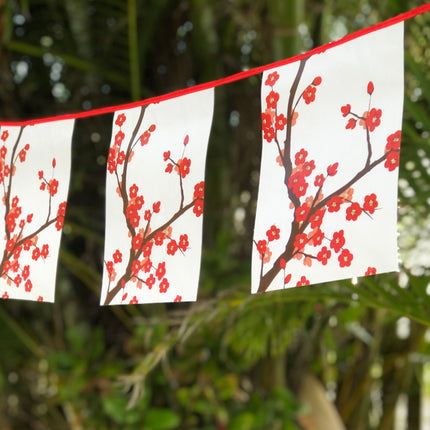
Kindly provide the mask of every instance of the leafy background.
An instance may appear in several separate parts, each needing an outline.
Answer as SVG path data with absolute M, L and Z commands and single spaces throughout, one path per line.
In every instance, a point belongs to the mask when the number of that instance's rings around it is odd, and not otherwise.
M 260 79 L 259 75 L 216 89 L 216 109 L 207 163 L 204 226 L 204 246 L 199 297 L 195 304 L 99 307 L 101 265 L 103 260 L 105 167 L 112 115 L 102 115 L 76 121 L 71 188 L 61 251 L 55 304 L 3 301 L 0 305 L 0 429 L 7 429 L 241 429 L 343 429 L 368 429 L 419 428 L 429 401 L 429 342 L 430 222 L 428 213 L 430 180 L 429 60 L 430 17 L 428 13 L 406 21 L 405 50 L 405 104 L 399 190 L 399 245 L 403 261 L 400 273 L 327 284 L 250 297 L 250 259 L 260 157 L 259 100 Z M 0 0 L 0 117 L 7 120 L 36 118 L 126 103 L 202 83 L 297 54 L 421 5 L 419 1 L 389 0 L 359 0 L 347 3 L 328 0 L 73 0 Z

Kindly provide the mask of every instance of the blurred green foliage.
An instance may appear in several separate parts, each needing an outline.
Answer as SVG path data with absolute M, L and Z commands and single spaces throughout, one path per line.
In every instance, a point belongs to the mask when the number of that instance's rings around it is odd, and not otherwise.
M 249 270 L 260 158 L 259 103 L 260 80 L 257 76 L 218 88 L 206 175 L 204 245 L 199 296 L 196 304 L 98 307 L 103 256 L 105 167 L 112 115 L 102 115 L 77 121 L 74 136 L 72 178 L 57 279 L 56 304 L 0 302 L 0 429 L 149 429 L 307 429 L 308 392 L 303 393 L 305 375 L 314 374 L 328 397 L 315 408 L 324 409 L 331 401 L 347 429 L 393 429 L 395 407 L 402 393 L 407 395 L 409 428 L 419 428 L 421 393 L 428 394 L 423 375 L 428 374 L 429 341 L 430 223 L 428 214 L 430 182 L 430 71 L 430 18 L 428 13 L 407 21 L 405 39 L 405 102 L 399 190 L 399 243 L 403 261 L 401 272 L 359 279 L 357 285 L 344 281 L 251 297 Z M 0 118 L 27 119 L 121 104 L 202 83 L 297 54 L 421 5 L 419 1 L 389 0 L 362 0 L 347 3 L 328 0 L 126 0 L 0 0 Z M 246 213 L 243 222 L 234 217 L 238 208 Z

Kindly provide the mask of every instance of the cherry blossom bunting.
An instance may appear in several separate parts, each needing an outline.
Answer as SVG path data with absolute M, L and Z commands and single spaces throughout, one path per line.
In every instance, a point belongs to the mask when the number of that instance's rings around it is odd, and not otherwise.
M 0 207 L 0 216 L 3 221 L 3 233 L 0 238 L 0 245 L 2 252 L 0 267 L 1 276 L 0 283 L 0 295 L 3 299 L 12 298 L 27 300 L 53 302 L 55 295 L 55 282 L 60 239 L 64 220 L 70 175 L 71 153 L 71 140 L 75 120 L 63 120 L 32 125 L 12 126 L 0 126 L 0 177 L 2 200 Z
M 258 202 L 255 226 L 252 262 L 252 293 L 260 292 L 398 270 L 397 243 L 397 186 L 403 100 L 403 23 L 399 23 L 331 48 L 323 53 L 265 72 L 261 81 L 263 144 Z
M 114 117 L 112 139 L 108 158 L 106 190 L 106 238 L 101 305 L 189 301 L 196 301 L 200 268 L 205 159 L 213 113 L 214 91 L 210 89 L 158 103 L 116 112 Z

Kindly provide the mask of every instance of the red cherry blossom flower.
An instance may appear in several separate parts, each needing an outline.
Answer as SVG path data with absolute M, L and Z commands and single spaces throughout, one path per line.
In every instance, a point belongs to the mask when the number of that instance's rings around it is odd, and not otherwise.
M 305 163 L 308 152 L 302 148 L 302 149 L 295 154 L 295 165 L 298 166 Z
M 155 131 L 156 127 L 155 123 L 154 125 L 153 123 L 149 128 L 149 130 L 151 133 Z
M 309 85 L 305 90 L 303 93 L 303 98 L 306 104 L 309 104 L 315 100 L 315 96 L 316 90 L 315 86 Z
M 193 211 L 194 213 L 198 218 L 203 212 L 203 200 L 199 199 L 194 203 Z
M 27 292 L 31 292 L 32 288 L 32 283 L 30 279 L 26 279 L 28 280 L 25 282 L 24 288 L 25 286 L 25 291 Z
M 350 266 L 353 259 L 353 256 L 348 249 L 343 249 L 341 253 L 339 254 L 338 259 L 340 267 L 348 267 Z
M 119 126 L 120 127 L 122 126 L 126 119 L 126 117 L 124 113 L 120 113 L 116 119 L 115 124 Z
M 302 204 L 302 205 L 295 210 L 295 218 L 297 222 L 300 222 L 305 221 L 309 213 L 310 209 L 310 207 L 305 203 Z
M 396 169 L 398 167 L 399 163 L 399 152 L 395 151 L 391 152 L 389 152 L 385 161 L 384 166 L 386 168 L 390 171 L 392 171 Z
M 142 249 L 143 256 L 145 257 L 149 257 L 151 254 L 153 243 L 153 241 L 151 240 L 147 242 L 146 242 Z
M 65 216 L 66 209 L 67 205 L 67 202 L 62 202 L 61 204 L 60 202 L 57 212 L 57 216 Z M 34 214 L 29 214 L 27 217 L 27 222 L 30 223 L 31 223 L 33 215 Z
M 367 86 L 367 91 L 369 95 L 373 95 L 372 94 L 374 90 L 374 86 L 372 81 L 369 81 L 368 85 Z
M 7 260 L 4 262 L 3 269 L 6 274 L 10 269 L 11 267 L 11 264 L 9 260 Z
M 6 141 L 9 135 L 9 132 L 6 130 L 2 132 L 1 139 L 4 141 Z
M 281 258 L 279 263 L 281 268 L 284 269 L 286 268 L 286 260 L 283 258 Z
M 257 249 L 260 254 L 260 255 L 264 254 L 267 248 L 267 241 L 265 240 L 259 240 L 257 243 Z
M 174 302 L 181 302 L 182 300 L 182 296 L 178 295 L 177 295 L 174 300 Z
M 156 246 L 161 246 L 163 244 L 165 237 L 163 232 L 157 232 L 154 237 L 154 242 Z
M 133 202 L 137 210 L 140 210 L 142 207 L 144 203 L 144 201 L 143 196 L 137 196 L 134 200 L 133 198 Z
M 308 242 L 308 238 L 306 234 L 307 233 L 301 233 L 297 235 L 296 235 L 294 243 L 295 248 L 296 248 L 299 250 L 303 249 L 307 243 Z
M 143 265 L 143 269 L 145 273 L 147 273 L 151 270 L 152 266 L 152 263 L 150 259 L 148 258 L 147 258 L 144 263 Z
M 10 252 L 13 250 L 15 243 L 16 242 L 12 239 L 11 239 L 7 241 L 6 248 L 7 251 Z
M 201 182 L 195 185 L 194 187 L 194 191 L 193 198 L 196 199 L 203 199 L 204 197 L 204 181 L 201 181 Z
M 153 208 L 153 212 L 155 213 L 159 213 L 160 211 L 161 202 L 159 201 L 155 202 L 154 201 L 152 208 Z
M 114 145 L 119 146 L 121 146 L 123 140 L 125 136 L 125 135 L 120 129 L 115 136 L 115 138 Z
M 166 293 L 169 287 L 169 283 L 167 279 L 165 278 L 160 282 L 159 287 L 159 292 L 162 293 Z
M 262 260 L 263 264 L 265 264 L 269 262 L 271 258 L 272 254 L 272 253 L 269 248 L 270 247 L 266 247 L 266 249 L 264 253 L 262 254 L 260 254 L 260 259 Z
M 276 134 L 275 129 L 271 126 L 269 127 L 264 129 L 263 132 L 263 137 L 266 141 L 270 143 L 275 137 L 276 139 Z
M 325 212 L 325 210 L 326 209 L 322 208 L 318 210 L 311 216 L 310 221 L 311 228 L 315 229 L 316 228 L 321 226 Z
M 7 153 L 7 149 L 6 146 L 3 145 L 0 150 L 0 155 L 3 160 L 5 159 Z
M 57 219 L 55 226 L 58 232 L 59 231 L 63 228 L 64 221 L 64 218 L 60 216 Z
M 139 234 L 134 237 L 133 236 L 132 243 L 132 248 L 136 251 L 137 251 L 141 248 L 143 241 L 143 237 Z
M 7 291 L 5 291 L 2 296 L 2 299 L 9 299 L 9 295 L 8 295 Z
M 173 167 L 172 163 L 168 163 L 165 169 L 165 172 L 170 173 L 172 172 L 173 168 Z
M 139 260 L 134 260 L 132 264 L 132 268 L 131 268 L 133 273 L 136 274 L 141 270 L 141 264 Z
M 324 175 L 322 174 L 320 174 L 315 177 L 314 185 L 317 187 L 322 187 L 324 183 L 325 179 Z
M 152 214 L 150 210 L 146 210 L 144 214 L 144 219 L 149 222 L 151 220 Z
M 24 242 L 23 247 L 24 245 L 24 250 L 28 251 L 30 248 L 32 244 L 31 240 L 29 239 L 28 239 Z
M 56 194 L 58 190 L 58 186 L 59 184 L 57 180 L 55 179 L 53 179 L 49 181 L 49 188 L 50 194 L 52 197 Z
M 280 234 L 280 229 L 278 228 L 274 225 L 272 225 L 269 230 L 266 231 L 267 239 L 268 237 L 269 242 L 274 240 L 278 240 L 280 237 L 279 232 Z
M 292 275 L 291 273 L 287 275 L 284 279 L 284 284 L 287 284 L 291 281 Z
M 324 232 L 320 231 L 322 230 L 318 228 L 310 232 L 310 233 L 308 237 L 310 242 L 312 246 L 320 246 L 325 236 Z
M 160 262 L 162 263 L 159 263 L 157 268 L 155 274 L 158 280 L 161 280 L 165 274 L 166 273 L 165 262 Z
M 301 279 L 297 282 L 296 286 L 298 287 L 300 286 L 309 285 L 310 283 L 310 282 L 305 276 L 301 276 Z
M 189 136 L 188 133 L 185 137 L 183 143 L 185 147 L 189 142 Z
M 146 279 L 145 283 L 148 287 L 148 289 L 152 289 L 152 287 L 154 284 L 156 280 L 154 276 L 151 273 L 147 279 Z
M 327 204 L 328 210 L 328 212 L 338 212 L 340 209 L 341 204 L 345 203 L 344 202 L 344 200 L 338 196 L 336 195 L 332 197 Z
M 40 249 L 37 247 L 36 246 L 33 250 L 32 255 L 32 259 L 36 261 L 39 259 L 40 255 Z
M 277 81 L 279 79 L 279 75 L 278 72 L 274 71 L 275 72 L 270 73 L 267 78 L 265 82 L 265 85 L 268 86 L 274 86 L 274 85 Z
M 113 174 L 115 172 L 116 168 L 116 163 L 113 161 L 109 161 L 108 159 L 108 169 L 109 173 Z
M 123 262 L 122 261 L 122 253 L 117 249 L 113 255 L 114 264 L 115 263 Z
M 134 297 L 130 300 L 129 304 L 138 304 L 138 301 L 136 296 L 132 296 Z
M 282 114 L 281 114 L 277 116 L 275 120 L 275 126 L 276 130 L 282 130 L 284 129 L 286 124 L 287 124 L 287 118 Z
M 163 160 L 166 161 L 170 158 L 170 153 L 171 155 L 170 151 L 165 151 L 163 154 Z
M 133 184 L 129 189 L 129 194 L 130 198 L 135 198 L 137 195 L 138 190 L 138 186 L 135 184 Z
M 45 260 L 49 254 L 49 246 L 48 244 L 45 244 L 42 246 L 41 255 Z
M 141 146 L 143 146 L 147 144 L 149 140 L 151 134 L 150 133 L 147 129 L 141 136 L 140 139 Z
M 367 195 L 366 194 L 365 198 L 363 206 L 363 210 L 371 214 L 373 214 L 378 206 L 377 198 L 375 193 L 371 193 L 373 194 Z
M 25 280 L 29 277 L 30 273 L 30 267 L 29 265 L 25 265 L 23 270 L 22 273 L 23 279 Z
M 265 130 L 269 128 L 272 124 L 272 116 L 270 113 L 266 112 L 262 112 L 262 129 Z
M 372 108 L 366 118 L 366 124 L 370 132 L 374 131 L 375 128 L 380 125 L 380 119 L 382 115 L 382 111 L 383 110 L 379 109 Z
M 37 299 L 38 302 L 43 302 L 44 301 L 43 296 L 41 296 L 39 295 Z
M 179 168 L 179 172 L 182 178 L 184 178 L 189 174 L 190 170 L 190 168 L 191 160 L 185 157 L 181 160 L 180 164 L 178 161 Z
M 13 254 L 14 259 L 18 260 L 20 256 L 22 250 L 22 246 L 17 247 L 14 251 Z
M 377 271 L 375 267 L 368 267 L 367 271 L 365 272 L 365 276 L 374 275 L 378 272 Z
M 362 209 L 358 202 L 353 202 L 346 210 L 346 219 L 349 221 L 356 221 L 361 214 L 362 213 Z
M 306 177 L 310 176 L 312 172 L 315 168 L 315 164 L 314 160 L 312 160 L 305 162 L 303 165 L 302 170 L 305 176 Z
M 399 130 L 387 137 L 387 143 L 385 148 L 385 152 L 387 152 L 391 150 L 400 150 L 401 138 L 401 131 Z
M 337 254 L 344 245 L 345 244 L 344 231 L 343 229 L 342 229 L 332 235 L 334 236 L 333 237 L 330 243 L 330 248 L 334 249 L 334 250 Z
M 184 234 L 180 236 L 178 245 L 179 249 L 180 249 L 184 252 L 187 250 L 189 245 L 188 236 L 187 234 Z
M 333 164 L 328 166 L 327 169 L 327 174 L 330 176 L 335 176 L 337 174 L 337 170 L 339 165 L 339 163 L 337 162 Z
M 178 248 L 177 242 L 173 239 L 167 244 L 167 254 L 174 256 L 176 252 Z
M 351 117 L 348 121 L 347 125 L 344 127 L 347 129 L 351 129 L 351 130 L 355 128 L 356 127 L 356 123 L 357 123 L 356 119 L 352 118 Z
M 318 76 L 316 77 L 315 77 L 312 83 L 315 86 L 317 86 L 321 84 L 322 80 L 323 79 L 319 76 Z
M 19 156 L 20 162 L 25 162 L 26 157 L 26 153 L 28 153 L 23 149 L 19 152 Z
M 349 104 L 347 104 L 341 107 L 341 112 L 343 116 L 344 117 L 345 117 L 349 114 L 351 110 L 351 105 Z
M 117 156 L 117 163 L 118 165 L 122 165 L 125 159 L 125 153 L 124 151 L 120 151 Z
M 12 271 L 16 273 L 19 269 L 19 263 L 18 261 L 14 261 L 11 267 Z
M 22 281 L 22 279 L 20 275 L 19 274 L 15 277 L 14 282 L 16 286 L 16 287 L 20 287 L 19 286 Z
M 272 90 L 268 95 L 266 98 L 267 107 L 270 108 L 276 109 L 279 98 L 279 94 L 276 92 Z
M 321 262 L 324 265 L 326 265 L 328 260 L 331 256 L 331 251 L 325 246 L 324 246 L 317 255 L 317 260 Z

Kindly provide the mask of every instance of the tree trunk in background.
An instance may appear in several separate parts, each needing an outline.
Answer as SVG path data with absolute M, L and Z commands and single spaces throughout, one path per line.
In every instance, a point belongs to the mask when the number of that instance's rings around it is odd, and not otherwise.
M 270 15 L 272 19 L 273 37 L 273 46 L 272 50 L 275 62 L 298 54 L 303 50 L 303 43 L 298 30 L 298 26 L 304 22 L 305 10 L 305 0 L 270 0 L 269 5 Z

